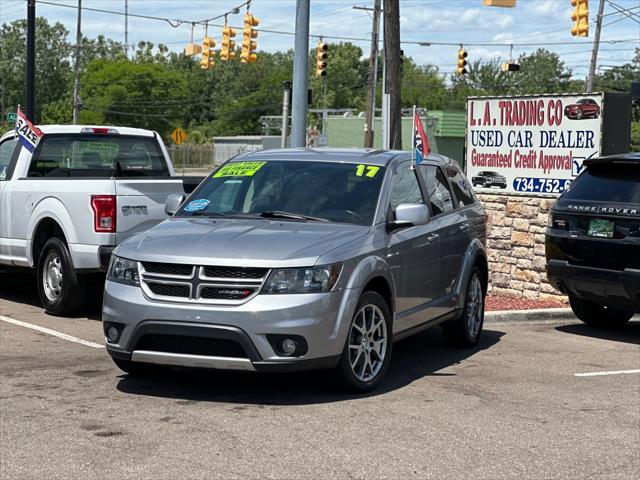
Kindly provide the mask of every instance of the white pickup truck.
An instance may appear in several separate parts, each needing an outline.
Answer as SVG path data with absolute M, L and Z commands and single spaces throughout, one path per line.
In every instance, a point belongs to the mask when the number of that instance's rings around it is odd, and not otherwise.
M 161 138 L 153 131 L 121 127 L 44 125 L 39 127 L 44 135 L 33 154 L 23 147 L 13 131 L 0 137 L 0 266 L 36 268 L 39 294 L 44 307 L 50 314 L 63 315 L 71 313 L 82 305 L 85 299 L 86 283 L 82 275 L 106 270 L 113 248 L 122 241 L 153 226 L 165 218 L 164 203 L 169 194 L 186 193 L 182 178 L 175 177 L 171 162 Z

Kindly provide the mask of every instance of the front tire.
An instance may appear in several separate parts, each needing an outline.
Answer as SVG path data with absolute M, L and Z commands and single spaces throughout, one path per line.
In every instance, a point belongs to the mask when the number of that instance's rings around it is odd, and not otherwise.
M 590 301 L 578 298 L 570 295 L 569 299 L 571 307 L 576 317 L 586 324 L 596 328 L 619 328 L 625 325 L 633 316 L 634 312 L 625 311 L 602 306 Z
M 379 385 L 386 374 L 391 359 L 392 347 L 392 323 L 390 309 L 383 297 L 378 293 L 371 291 L 365 291 L 361 296 L 356 307 L 354 315 L 350 323 L 347 338 L 339 364 L 336 368 L 336 372 L 341 382 L 349 391 L 361 393 L 371 391 Z
M 583 111 L 580 109 L 578 109 L 575 115 L 577 120 L 581 120 L 583 117 Z
M 467 289 L 464 308 L 458 319 L 442 324 L 443 332 L 448 343 L 461 347 L 472 347 L 477 344 L 481 335 L 484 321 L 485 292 L 482 285 L 482 275 L 478 267 L 473 267 Z
M 43 306 L 47 313 L 58 316 L 64 316 L 74 313 L 84 305 L 86 289 L 86 284 L 74 270 L 71 256 L 68 247 L 61 238 L 53 237 L 45 243 L 38 260 L 37 276 L 38 280 L 38 291 Z

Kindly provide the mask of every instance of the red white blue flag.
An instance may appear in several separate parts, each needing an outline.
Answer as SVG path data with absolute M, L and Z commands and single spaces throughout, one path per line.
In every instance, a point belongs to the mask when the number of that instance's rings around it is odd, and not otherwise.
M 15 130 L 17 133 L 21 143 L 28 151 L 33 152 L 37 146 L 43 135 L 42 131 L 31 123 L 18 106 Z
M 427 136 L 424 129 L 421 121 L 417 113 L 414 108 L 414 144 L 415 160 L 416 164 L 420 164 L 430 153 L 430 147 Z

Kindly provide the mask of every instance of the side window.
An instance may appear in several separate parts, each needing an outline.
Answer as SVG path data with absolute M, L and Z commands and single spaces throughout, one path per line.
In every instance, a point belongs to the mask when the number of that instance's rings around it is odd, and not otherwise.
M 432 165 L 424 165 L 419 168 L 425 178 L 425 182 L 431 205 L 433 214 L 435 216 L 452 211 L 454 208 L 451 192 L 449 188 L 448 183 L 441 169 Z
M 394 177 L 390 201 L 390 207 L 394 213 L 398 205 L 405 203 L 424 203 L 424 201 L 415 172 L 407 166 L 401 166 Z
M 460 207 L 467 206 L 475 203 L 475 198 L 472 192 L 466 177 L 457 169 L 452 171 L 452 173 L 456 173 L 451 177 L 451 182 L 453 189 L 453 191 L 458 201 Z
M 16 143 L 14 139 L 8 139 L 0 144 L 0 181 L 6 180 L 8 173 L 9 165 L 14 151 L 16 147 Z

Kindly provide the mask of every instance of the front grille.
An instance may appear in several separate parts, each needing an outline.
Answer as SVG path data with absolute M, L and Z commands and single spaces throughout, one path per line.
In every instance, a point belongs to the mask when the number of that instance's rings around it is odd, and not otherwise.
M 227 305 L 239 305 L 258 295 L 269 272 L 267 268 L 205 266 L 147 262 L 140 262 L 141 285 L 145 294 L 152 299 L 176 302 L 192 302 Z
M 242 288 L 238 289 L 230 288 L 226 288 L 204 287 L 200 293 L 201 298 L 210 299 L 240 300 L 242 300 L 250 296 L 256 290 L 252 289 Z
M 142 262 L 142 266 L 146 272 L 170 275 L 177 275 L 188 276 L 192 275 L 193 271 L 193 265 L 173 264 L 164 263 L 146 262 Z
M 254 279 L 260 279 L 264 277 L 268 270 L 263 268 L 252 268 L 230 267 L 207 266 L 203 268 L 207 277 L 220 278 Z
M 242 358 L 249 358 L 241 344 L 234 340 L 188 336 L 153 334 L 148 334 L 141 337 L 134 350 L 141 350 L 182 354 L 223 357 Z
M 185 285 L 171 285 L 156 283 L 149 282 L 147 285 L 152 292 L 157 295 L 188 298 L 190 290 L 189 286 Z

